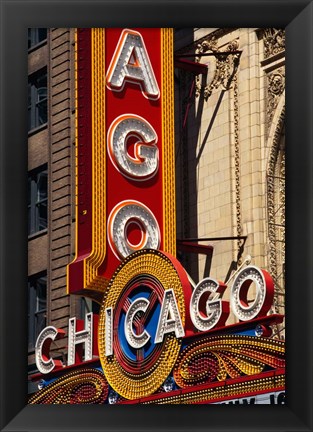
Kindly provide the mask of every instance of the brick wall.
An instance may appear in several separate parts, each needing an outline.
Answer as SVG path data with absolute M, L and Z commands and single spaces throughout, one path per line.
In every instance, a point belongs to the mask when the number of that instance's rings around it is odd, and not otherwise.
M 72 202 L 73 178 L 74 129 L 72 128 L 74 112 L 73 108 L 75 104 L 73 98 L 74 72 L 73 68 L 74 48 L 74 29 L 50 29 L 49 38 L 49 46 L 50 60 L 49 67 L 50 99 L 49 103 L 50 135 L 49 158 L 49 209 L 49 256 L 50 270 L 48 275 L 49 297 L 49 303 L 48 320 L 50 324 L 67 332 L 68 322 L 69 317 L 74 316 L 76 300 L 66 295 L 66 266 L 72 259 L 72 244 L 76 240 L 71 238 L 73 211 Z M 59 353 L 66 352 L 67 337 L 54 344 L 55 350 Z

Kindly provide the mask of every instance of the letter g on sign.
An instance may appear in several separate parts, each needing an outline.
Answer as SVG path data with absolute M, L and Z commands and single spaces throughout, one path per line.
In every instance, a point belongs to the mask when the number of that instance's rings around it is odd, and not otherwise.
M 158 139 L 157 134 L 149 122 L 143 118 L 134 114 L 125 114 L 116 118 L 112 123 L 108 131 L 108 153 L 111 160 L 116 169 L 124 176 L 133 180 L 140 181 L 146 180 L 154 176 L 158 170 L 159 156 L 158 149 L 156 145 Z M 134 154 L 132 157 L 128 150 L 128 144 L 131 138 L 136 140 L 134 147 Z

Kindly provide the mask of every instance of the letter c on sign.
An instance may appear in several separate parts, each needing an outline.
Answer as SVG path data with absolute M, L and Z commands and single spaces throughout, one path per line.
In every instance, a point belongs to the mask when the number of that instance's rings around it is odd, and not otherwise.
M 60 360 L 55 360 L 51 358 L 49 352 L 52 341 L 59 339 L 65 336 L 65 332 L 52 326 L 48 326 L 42 330 L 37 339 L 35 346 L 35 357 L 36 365 L 39 371 L 44 374 L 50 373 L 53 369 L 57 368 L 61 368 L 64 366 Z
M 151 211 L 143 204 L 134 200 L 125 200 L 116 205 L 111 212 L 108 218 L 108 240 L 112 250 L 118 259 L 123 259 L 134 252 L 143 249 L 158 249 L 160 245 L 160 232 L 157 220 Z M 137 244 L 133 244 L 128 238 L 128 229 L 131 224 L 138 227 L 141 235 L 141 238 Z
M 142 348 L 149 340 L 151 336 L 149 334 L 146 330 L 143 330 L 141 334 L 134 333 L 133 328 L 133 323 L 135 316 L 139 311 L 145 313 L 149 306 L 150 302 L 145 297 L 140 297 L 133 301 L 128 310 L 126 314 L 124 330 L 125 330 L 125 335 L 128 342 L 133 348 L 138 349 Z

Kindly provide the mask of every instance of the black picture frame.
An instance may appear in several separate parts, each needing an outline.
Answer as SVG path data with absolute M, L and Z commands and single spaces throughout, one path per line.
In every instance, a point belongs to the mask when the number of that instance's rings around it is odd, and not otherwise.
M 232 0 L 143 1 L 139 0 L 91 1 L 68 0 L 60 1 L 0 0 L 1 10 L 1 94 L 0 197 L 1 202 L 0 219 L 0 295 L 1 319 L 0 410 L 2 431 L 90 431 L 94 430 L 113 431 L 215 431 L 312 431 L 312 223 L 312 148 L 313 33 L 313 3 L 308 0 Z M 287 317 L 287 361 L 286 386 L 287 404 L 279 406 L 227 406 L 220 405 L 170 406 L 63 406 L 27 405 L 27 337 L 26 333 L 27 277 L 27 215 L 26 211 L 27 139 L 26 111 L 27 101 L 27 27 L 122 27 L 126 26 L 170 27 L 286 27 L 286 71 L 287 211 L 286 313 Z

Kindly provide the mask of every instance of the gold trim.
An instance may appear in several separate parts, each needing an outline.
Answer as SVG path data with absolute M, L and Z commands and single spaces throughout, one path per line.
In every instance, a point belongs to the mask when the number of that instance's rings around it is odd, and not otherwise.
M 163 398 L 139 402 L 142 404 L 195 404 L 203 402 L 212 403 L 218 400 L 227 398 L 229 399 L 243 397 L 239 395 L 250 393 L 252 398 L 256 392 L 276 391 L 285 388 L 285 374 L 274 375 L 274 376 L 255 379 L 244 382 L 240 382 L 227 385 L 223 384 L 217 387 L 210 386 L 209 388 L 204 388 L 200 390 L 193 391 Z
M 84 262 L 85 273 L 84 287 L 94 290 L 103 291 L 107 284 L 104 278 L 98 276 L 98 268 L 104 260 L 106 252 L 106 235 L 105 214 L 106 162 L 105 123 L 105 32 L 103 28 L 93 28 L 91 31 L 91 45 L 92 53 L 91 57 L 92 67 L 92 250 L 90 255 Z
M 28 402 L 30 404 L 94 404 L 104 404 L 108 393 L 108 384 L 103 373 L 95 369 L 80 369 L 67 373 L 45 387 L 31 396 Z M 83 393 L 84 387 L 89 390 L 91 387 L 94 391 Z M 83 392 L 79 395 L 79 391 Z
M 285 347 L 284 342 L 264 337 L 259 337 L 240 335 L 219 335 L 217 336 L 205 337 L 188 345 L 180 354 L 173 371 L 173 376 L 177 385 L 181 388 L 189 388 L 195 385 L 201 385 L 213 380 L 224 381 L 229 377 L 235 379 L 247 375 L 255 375 L 261 373 L 266 366 L 278 368 L 285 367 Z M 205 365 L 199 366 L 202 360 L 206 361 Z
M 176 208 L 175 185 L 175 166 L 174 143 L 174 75 L 173 52 L 173 28 L 161 28 L 161 41 L 162 81 L 161 85 L 162 91 L 161 97 L 162 103 L 162 169 L 163 195 L 163 250 L 170 253 L 176 257 Z
M 104 291 L 109 281 L 102 277 L 98 276 L 98 269 L 104 260 L 106 252 L 106 221 L 105 217 L 106 205 L 106 145 L 105 122 L 105 29 L 101 28 L 93 28 L 91 31 L 91 43 L 92 103 L 91 107 L 92 111 L 92 220 L 92 249 L 90 254 L 83 262 L 83 283 L 84 295 L 93 297 L 93 294 L 87 291 L 105 292 Z M 76 225 L 75 229 L 76 233 L 75 258 L 71 264 L 78 258 L 77 242 L 78 236 L 78 222 L 79 217 L 78 212 L 78 92 L 77 59 L 77 28 L 75 34 L 75 126 L 76 168 Z M 69 290 L 68 272 L 67 273 L 67 294 Z
M 177 272 L 171 260 L 161 252 L 156 250 L 140 250 L 127 257 L 117 270 L 111 281 L 101 308 L 100 314 L 98 340 L 99 354 L 102 368 L 109 383 L 114 390 L 123 397 L 127 399 L 135 399 L 151 395 L 160 387 L 171 371 L 178 357 L 181 344 L 181 339 L 177 339 L 174 334 L 167 334 L 165 337 L 161 347 L 162 351 L 148 371 L 141 371 L 138 368 L 138 374 L 132 374 L 124 369 L 122 364 L 119 363 L 115 353 L 110 356 L 106 356 L 106 317 L 105 310 L 110 307 L 115 309 L 125 289 L 130 283 L 141 279 L 143 274 L 148 278 L 151 276 L 157 280 L 164 290 L 173 289 L 174 291 L 183 326 L 186 318 L 184 294 L 182 284 Z M 118 337 L 115 332 L 114 338 Z
M 106 253 L 106 146 L 105 119 L 105 29 L 94 27 L 91 31 L 92 93 L 92 250 L 90 254 L 84 261 L 84 274 L 83 279 L 84 295 L 93 295 L 88 290 L 100 292 L 104 292 L 110 280 L 98 276 L 98 269 L 104 260 Z M 174 133 L 174 76 L 173 53 L 173 29 L 161 29 L 161 86 L 162 90 L 161 101 L 162 141 L 162 179 L 163 209 L 163 250 L 176 256 L 176 218 L 175 185 Z M 77 91 L 77 31 L 75 37 L 75 82 L 76 112 L 75 116 L 76 130 L 76 164 L 78 156 Z M 76 166 L 76 220 L 78 220 L 77 206 L 78 186 L 78 175 Z M 75 254 L 75 260 L 78 254 L 76 241 Z M 76 240 L 78 237 L 78 227 L 76 223 Z
M 75 116 L 75 220 L 78 221 L 78 55 L 77 50 L 78 52 L 77 35 L 77 28 L 75 28 L 74 33 L 74 85 L 75 87 L 74 92 L 75 102 L 74 100 Z M 75 256 L 72 262 L 67 265 L 66 280 L 66 294 L 70 294 L 69 289 L 69 266 L 77 260 L 78 254 L 78 248 L 77 244 L 78 234 L 78 224 L 76 221 L 75 228 Z

